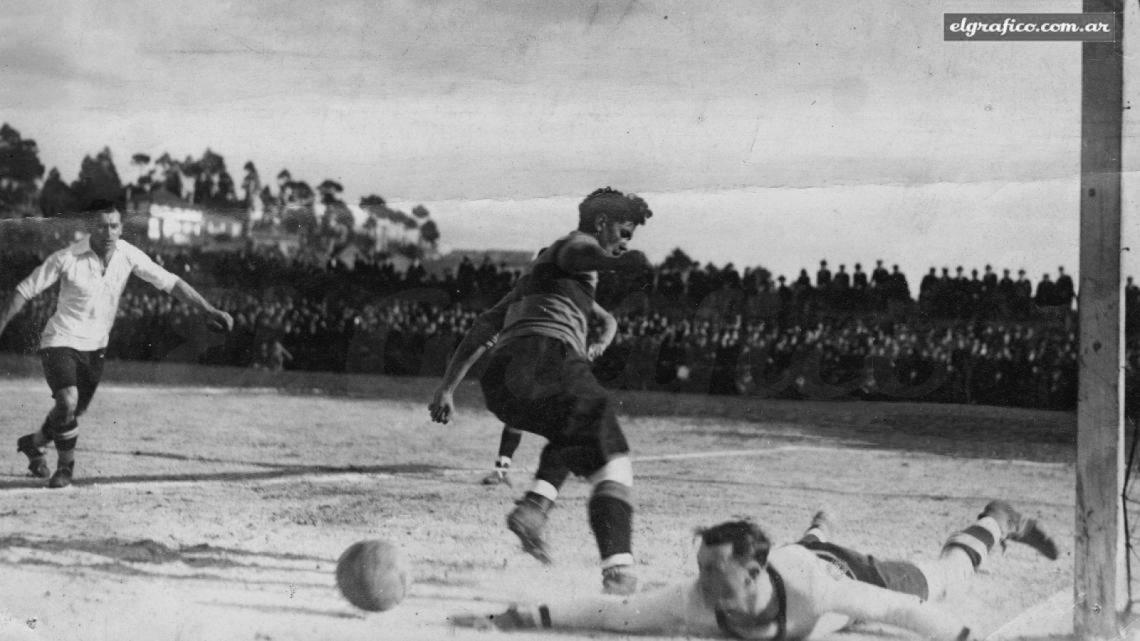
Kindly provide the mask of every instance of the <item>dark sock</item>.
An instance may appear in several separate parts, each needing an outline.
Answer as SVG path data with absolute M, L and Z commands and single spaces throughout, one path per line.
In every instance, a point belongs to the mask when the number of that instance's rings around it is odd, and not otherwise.
M 589 501 L 588 508 L 591 526 L 595 536 L 601 558 L 606 559 L 614 555 L 631 553 L 632 523 L 633 508 L 627 499 L 617 495 L 624 494 L 628 496 L 628 488 L 612 481 L 603 481 L 597 485 Z M 618 487 L 605 487 L 610 485 Z
M 504 458 L 511 459 L 521 443 L 522 433 L 511 429 L 505 428 L 502 432 L 498 452 L 500 459 Z
M 64 439 L 55 439 L 55 445 L 59 459 L 59 467 L 66 467 L 71 468 L 74 464 L 74 452 L 78 438 L 75 437 Z

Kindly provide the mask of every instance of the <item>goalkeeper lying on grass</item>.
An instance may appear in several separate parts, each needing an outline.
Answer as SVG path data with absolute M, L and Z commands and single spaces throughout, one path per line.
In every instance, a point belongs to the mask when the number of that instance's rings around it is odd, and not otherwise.
M 854 621 L 882 623 L 910 630 L 930 639 L 963 640 L 972 638 L 969 629 L 955 617 L 933 603 L 964 587 L 997 542 L 1016 541 L 1030 546 L 1051 560 L 1057 557 L 1056 545 L 1033 519 L 1024 518 L 1005 501 L 989 502 L 976 522 L 949 537 L 936 560 L 917 562 L 882 560 L 827 542 L 827 519 L 823 512 L 817 513 L 809 529 L 797 543 L 773 548 L 765 533 L 751 521 L 731 521 L 697 531 L 702 541 L 697 553 L 699 575 L 695 580 L 625 597 L 598 596 L 557 603 L 511 606 L 507 611 L 493 615 L 460 614 L 450 619 L 457 626 L 505 630 L 549 628 L 682 635 L 724 635 L 741 639 L 794 640 L 835 631 Z

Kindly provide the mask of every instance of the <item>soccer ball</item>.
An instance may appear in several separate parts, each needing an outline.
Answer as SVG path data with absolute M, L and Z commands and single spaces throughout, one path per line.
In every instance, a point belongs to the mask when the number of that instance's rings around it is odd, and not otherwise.
M 337 562 L 336 575 L 338 588 L 347 600 L 360 609 L 375 612 L 386 611 L 398 605 L 404 598 L 410 581 L 405 561 L 399 549 L 390 542 L 382 540 L 365 540 L 353 544 L 344 551 Z

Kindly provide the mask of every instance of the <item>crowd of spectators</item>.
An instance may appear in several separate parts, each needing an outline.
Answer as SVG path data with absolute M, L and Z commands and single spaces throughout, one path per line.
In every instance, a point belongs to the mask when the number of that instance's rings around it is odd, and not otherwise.
M 1077 338 L 1072 280 L 1061 269 L 1056 278 L 1043 277 L 1034 288 L 1022 271 L 1014 281 L 1007 269 L 1000 279 L 988 265 L 983 272 L 931 268 L 913 299 L 907 278 L 896 265 L 889 270 L 879 261 L 870 273 L 840 265 L 833 275 L 823 260 L 813 280 L 804 269 L 793 282 L 763 270 L 667 262 L 643 274 L 602 278 L 598 299 L 619 318 L 619 337 L 595 366 L 601 381 L 614 387 L 702 393 L 821 398 L 851 397 L 899 398 L 1067 409 L 1076 406 Z M 335 261 L 324 264 L 288 259 L 273 253 L 168 250 L 152 253 L 156 260 L 200 289 L 235 317 L 235 331 L 225 336 L 212 333 L 181 304 L 137 281 L 125 291 L 107 354 L 110 358 L 177 361 L 259 368 L 384 373 L 394 375 L 440 375 L 450 353 L 480 311 L 511 289 L 521 270 L 465 258 L 453 271 L 431 272 L 417 261 L 400 270 L 388 261 L 358 261 L 351 269 Z M 0 340 L 0 350 L 31 352 L 55 300 L 49 294 L 33 301 Z M 0 254 L 0 294 L 7 295 L 43 258 L 32 254 Z M 1136 317 L 1140 291 L 1129 278 L 1126 291 L 1129 367 L 1135 372 L 1140 355 Z

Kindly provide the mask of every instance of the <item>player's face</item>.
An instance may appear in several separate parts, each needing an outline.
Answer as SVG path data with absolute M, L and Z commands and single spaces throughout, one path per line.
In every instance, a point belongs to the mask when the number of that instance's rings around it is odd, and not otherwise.
M 616 256 L 620 255 L 628 249 L 628 245 L 632 240 L 636 226 L 633 222 L 619 221 L 612 221 L 605 217 L 601 217 L 598 222 L 598 229 L 597 240 L 604 250 Z
M 122 231 L 121 214 L 115 210 L 97 215 L 88 225 L 90 245 L 95 252 L 104 256 L 113 251 L 115 244 L 121 236 Z
M 709 606 L 730 623 L 733 629 L 745 630 L 754 626 L 758 615 L 764 611 L 771 594 L 762 565 L 753 558 L 746 562 L 735 557 L 730 542 L 719 545 L 702 545 L 698 551 L 697 559 L 700 572 L 698 580 L 701 592 Z

